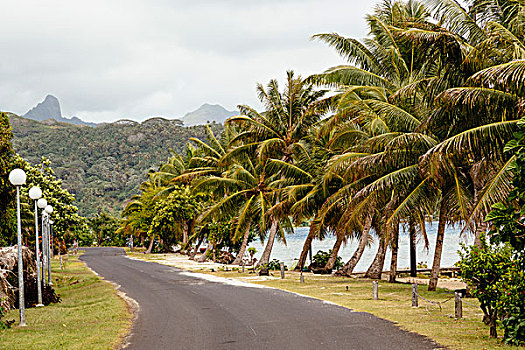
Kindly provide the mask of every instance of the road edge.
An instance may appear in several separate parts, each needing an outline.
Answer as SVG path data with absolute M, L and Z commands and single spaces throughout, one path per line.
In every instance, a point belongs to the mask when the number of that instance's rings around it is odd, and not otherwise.
M 120 285 L 99 275 L 98 273 L 87 265 L 86 261 L 78 260 L 83 262 L 84 266 L 95 275 L 103 281 L 113 286 L 118 297 L 120 297 L 125 303 L 127 309 L 131 316 L 130 321 L 124 332 L 124 334 L 119 336 L 120 340 L 118 345 L 113 348 L 116 349 L 126 349 L 130 344 L 130 339 L 133 334 L 133 327 L 138 316 L 140 310 L 140 306 L 138 302 L 134 299 L 130 297 L 124 292 L 120 289 L 121 287 Z

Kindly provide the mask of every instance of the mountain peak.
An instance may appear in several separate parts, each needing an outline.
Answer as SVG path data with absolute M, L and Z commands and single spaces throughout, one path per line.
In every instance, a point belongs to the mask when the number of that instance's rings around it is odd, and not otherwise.
M 54 96 L 49 94 L 47 95 L 46 96 L 43 102 L 44 103 L 55 103 L 53 102 L 59 103 L 58 98 L 57 98 Z
M 185 126 L 201 125 L 213 122 L 219 123 L 223 123 L 230 117 L 238 114 L 238 111 L 229 111 L 225 109 L 225 108 L 218 104 L 213 104 L 205 103 L 197 109 L 191 112 L 186 113 L 182 119 Z
M 48 94 L 43 101 L 39 103 L 25 114 L 21 117 L 38 121 L 43 121 L 49 119 L 53 119 L 58 122 L 64 122 L 77 125 L 82 125 L 95 126 L 96 124 L 83 121 L 77 117 L 67 118 L 63 117 L 61 111 L 60 103 L 57 97 L 52 95 Z
M 59 100 L 55 96 L 51 95 L 47 95 L 44 100 L 31 109 L 25 114 L 22 116 L 25 118 L 41 121 L 52 118 L 59 121 L 62 117 Z

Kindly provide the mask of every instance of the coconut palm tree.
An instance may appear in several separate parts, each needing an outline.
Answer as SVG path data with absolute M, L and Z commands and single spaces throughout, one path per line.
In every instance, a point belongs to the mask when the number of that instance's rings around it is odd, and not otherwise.
M 271 80 L 266 88 L 260 84 L 256 85 L 259 99 L 264 105 L 264 112 L 260 113 L 253 108 L 245 105 L 239 105 L 241 116 L 230 118 L 226 123 L 239 125 L 243 131 L 233 139 L 231 143 L 241 145 L 231 154 L 236 156 L 240 153 L 250 150 L 255 150 L 260 163 L 265 164 L 268 159 L 272 159 L 271 165 L 275 168 L 292 164 L 297 153 L 302 145 L 298 142 L 307 135 L 309 130 L 320 118 L 324 112 L 323 106 L 315 103 L 325 94 L 325 90 L 315 90 L 313 86 L 303 80 L 300 76 L 296 77 L 293 71 L 288 71 L 284 91 L 279 91 L 279 86 L 276 80 Z M 283 227 L 283 222 L 288 220 L 284 213 L 274 210 L 274 214 L 278 213 L 283 215 L 272 215 L 266 245 L 258 265 L 268 264 L 277 232 Z M 274 204 L 278 206 L 281 198 L 277 194 Z M 281 180 L 284 180 L 284 174 L 281 173 Z
M 263 239 L 268 229 L 268 217 L 267 213 L 274 201 L 276 194 L 276 183 L 280 183 L 277 177 L 269 172 L 271 160 L 262 164 L 247 158 L 242 161 L 238 161 L 232 164 L 222 176 L 211 176 L 205 177 L 195 183 L 193 191 L 199 191 L 207 189 L 215 189 L 218 200 L 200 215 L 198 220 L 201 225 L 209 220 L 222 220 L 226 217 L 233 218 L 234 228 L 234 240 L 242 239 L 241 247 L 233 264 L 240 264 L 245 253 L 251 232 L 256 233 Z M 291 225 L 289 221 L 283 220 L 285 228 L 290 229 Z

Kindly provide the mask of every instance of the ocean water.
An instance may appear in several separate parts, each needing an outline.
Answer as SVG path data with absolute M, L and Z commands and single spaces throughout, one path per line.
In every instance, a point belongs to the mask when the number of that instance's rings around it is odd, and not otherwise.
M 272 252 L 271 260 L 276 259 L 285 263 L 288 267 L 292 266 L 299 257 L 305 240 L 308 234 L 309 227 L 298 227 L 294 229 L 294 233 L 286 236 L 286 246 L 282 241 L 275 241 Z M 474 239 L 473 235 L 467 232 L 461 233 L 461 228 L 450 226 L 446 228 L 441 263 L 441 267 L 452 267 L 459 259 L 460 243 L 472 244 Z M 437 222 L 432 223 L 427 223 L 426 229 L 429 242 L 429 246 L 426 250 L 423 238 L 419 234 L 417 238 L 417 262 L 425 262 L 430 269 L 432 265 L 436 240 L 437 226 Z M 401 226 L 400 230 L 398 260 L 398 269 L 402 269 L 409 268 L 409 238 L 408 234 Z M 377 240 L 374 239 L 373 244 L 366 248 L 364 254 L 354 270 L 354 272 L 365 272 L 373 260 L 377 251 Z M 358 240 L 349 240 L 346 245 L 341 247 L 339 254 L 345 264 L 350 258 L 356 249 L 358 244 Z M 322 241 L 314 240 L 312 244 L 312 249 L 314 256 L 318 250 L 327 251 L 332 248 L 335 242 L 335 237 L 331 236 Z M 259 241 L 254 241 L 249 246 L 257 248 L 256 258 L 259 260 L 265 245 Z M 385 261 L 385 269 L 389 270 L 391 253 L 388 249 Z M 309 258 L 306 263 L 309 264 Z

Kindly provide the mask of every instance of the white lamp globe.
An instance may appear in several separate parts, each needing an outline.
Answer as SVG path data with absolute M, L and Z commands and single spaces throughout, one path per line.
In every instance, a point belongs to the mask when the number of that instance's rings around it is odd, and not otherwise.
M 36 186 L 34 186 L 30 188 L 29 193 L 29 197 L 34 200 L 38 200 L 42 196 L 42 192 L 40 188 Z
M 26 176 L 25 172 L 21 169 L 17 168 L 17 169 L 12 170 L 9 175 L 9 181 L 15 186 L 20 186 L 25 184 L 26 180 Z
M 51 214 L 53 211 L 53 207 L 51 205 L 47 205 L 45 208 L 46 213 Z
M 43 209 L 47 206 L 47 200 L 44 198 L 40 198 L 37 202 L 37 204 L 38 208 Z

